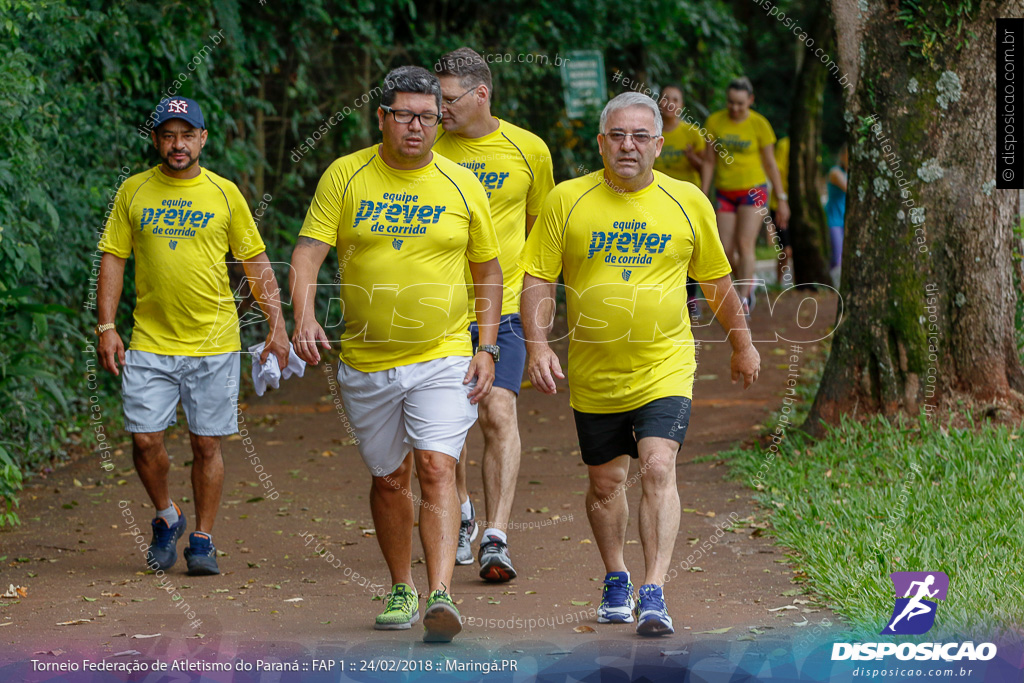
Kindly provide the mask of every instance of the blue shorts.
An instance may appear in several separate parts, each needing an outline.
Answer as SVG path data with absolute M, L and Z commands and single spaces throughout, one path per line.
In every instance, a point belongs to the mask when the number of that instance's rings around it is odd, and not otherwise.
M 238 432 L 237 406 L 240 366 L 240 352 L 203 356 L 162 355 L 143 351 L 127 350 L 122 371 L 122 392 L 125 430 L 134 433 L 146 433 L 159 432 L 176 423 L 177 404 L 181 401 L 190 432 L 199 436 L 223 436 Z
M 514 313 L 501 316 L 498 334 L 497 343 L 500 349 L 500 361 L 495 364 L 496 377 L 493 386 L 501 387 L 509 390 L 518 395 L 522 384 L 524 371 L 526 363 L 526 346 L 519 313 Z M 474 350 L 479 343 L 479 334 L 477 322 L 472 322 L 469 328 Z

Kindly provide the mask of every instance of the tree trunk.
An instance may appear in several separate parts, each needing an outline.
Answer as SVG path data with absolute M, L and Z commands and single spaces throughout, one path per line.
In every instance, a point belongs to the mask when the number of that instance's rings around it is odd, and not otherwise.
M 968 409 L 973 404 L 1021 407 L 1024 376 L 1015 343 L 1012 230 L 1017 206 L 1017 191 L 995 189 L 995 17 L 1022 16 L 1022 0 L 986 1 L 949 21 L 937 2 L 922 2 L 910 17 L 897 18 L 893 3 L 873 0 L 832 0 L 839 48 L 839 77 L 846 71 L 850 159 L 841 307 L 833 347 L 806 427 L 813 433 L 821 430 L 821 422 L 835 423 L 846 411 L 930 413 L 965 398 Z M 976 37 L 960 50 L 954 46 L 972 34 Z M 957 19 L 963 19 L 963 32 L 957 36 Z
M 794 283 L 798 285 L 825 283 L 832 284 L 825 252 L 829 244 L 825 216 L 818 191 L 819 161 L 824 93 L 828 69 L 819 59 L 804 54 L 798 70 L 790 120 L 789 191 L 791 213 L 790 230 L 793 251 Z M 830 12 L 826 3 L 817 3 L 815 7 L 809 35 L 819 37 L 821 48 L 828 53 L 834 52 Z

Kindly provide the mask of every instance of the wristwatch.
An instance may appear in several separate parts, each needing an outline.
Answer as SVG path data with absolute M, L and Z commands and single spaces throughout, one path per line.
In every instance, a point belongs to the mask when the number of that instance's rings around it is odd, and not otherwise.
M 487 352 L 492 356 L 495 363 L 499 362 L 500 356 L 500 349 L 498 345 L 481 345 L 475 348 L 474 354 L 481 352 Z
M 116 326 L 116 324 L 111 322 L 112 323 L 98 324 L 94 329 L 96 336 L 99 337 L 106 331 L 114 329 Z
M 788 194 L 783 192 L 780 192 L 776 194 L 776 196 L 777 200 L 782 201 L 788 201 Z

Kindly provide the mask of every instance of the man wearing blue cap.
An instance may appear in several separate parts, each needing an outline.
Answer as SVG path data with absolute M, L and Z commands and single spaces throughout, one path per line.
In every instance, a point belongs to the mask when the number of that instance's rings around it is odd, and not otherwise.
M 146 562 L 152 570 L 167 570 L 177 561 L 177 542 L 187 528 L 185 513 L 171 500 L 168 484 L 169 458 L 164 446 L 164 430 L 176 422 L 176 408 L 180 400 L 188 423 L 193 456 L 191 476 L 197 526 L 184 553 L 189 575 L 219 574 L 211 532 L 221 496 L 224 474 L 220 438 L 237 432 L 237 400 L 241 350 L 238 319 L 224 255 L 230 251 L 243 265 L 252 293 L 269 320 L 270 330 L 261 362 L 272 352 L 283 369 L 288 363 L 289 343 L 281 314 L 278 286 L 252 215 L 237 185 L 198 165 L 208 134 L 199 104 L 185 97 L 163 99 L 156 108 L 152 141 L 163 163 L 127 179 L 120 188 L 99 245 L 103 252 L 98 289 L 98 354 L 102 367 L 121 377 L 125 426 L 133 435 L 133 459 L 140 478 L 157 511 Z M 128 351 L 115 327 L 115 314 L 122 290 L 126 259 L 135 252 L 137 303 Z

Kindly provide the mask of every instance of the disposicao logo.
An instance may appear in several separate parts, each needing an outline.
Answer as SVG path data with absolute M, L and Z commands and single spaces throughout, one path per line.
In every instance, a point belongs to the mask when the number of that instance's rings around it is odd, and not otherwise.
M 935 600 L 945 600 L 949 586 L 949 578 L 944 572 L 895 572 L 890 575 L 895 591 L 895 603 L 892 614 L 880 635 L 920 635 L 929 631 L 934 625 L 938 604 Z M 976 646 L 972 641 L 960 643 L 834 643 L 831 660 L 880 660 L 893 654 L 900 660 L 934 660 L 955 661 L 964 659 L 986 661 L 995 657 L 998 648 L 992 643 L 981 643 Z
M 949 584 L 949 578 L 944 572 L 894 572 L 890 576 L 894 586 L 896 598 L 892 616 L 887 626 L 881 631 L 881 635 L 918 635 L 926 633 L 933 626 L 937 609 L 937 603 L 929 599 L 946 600 Z

